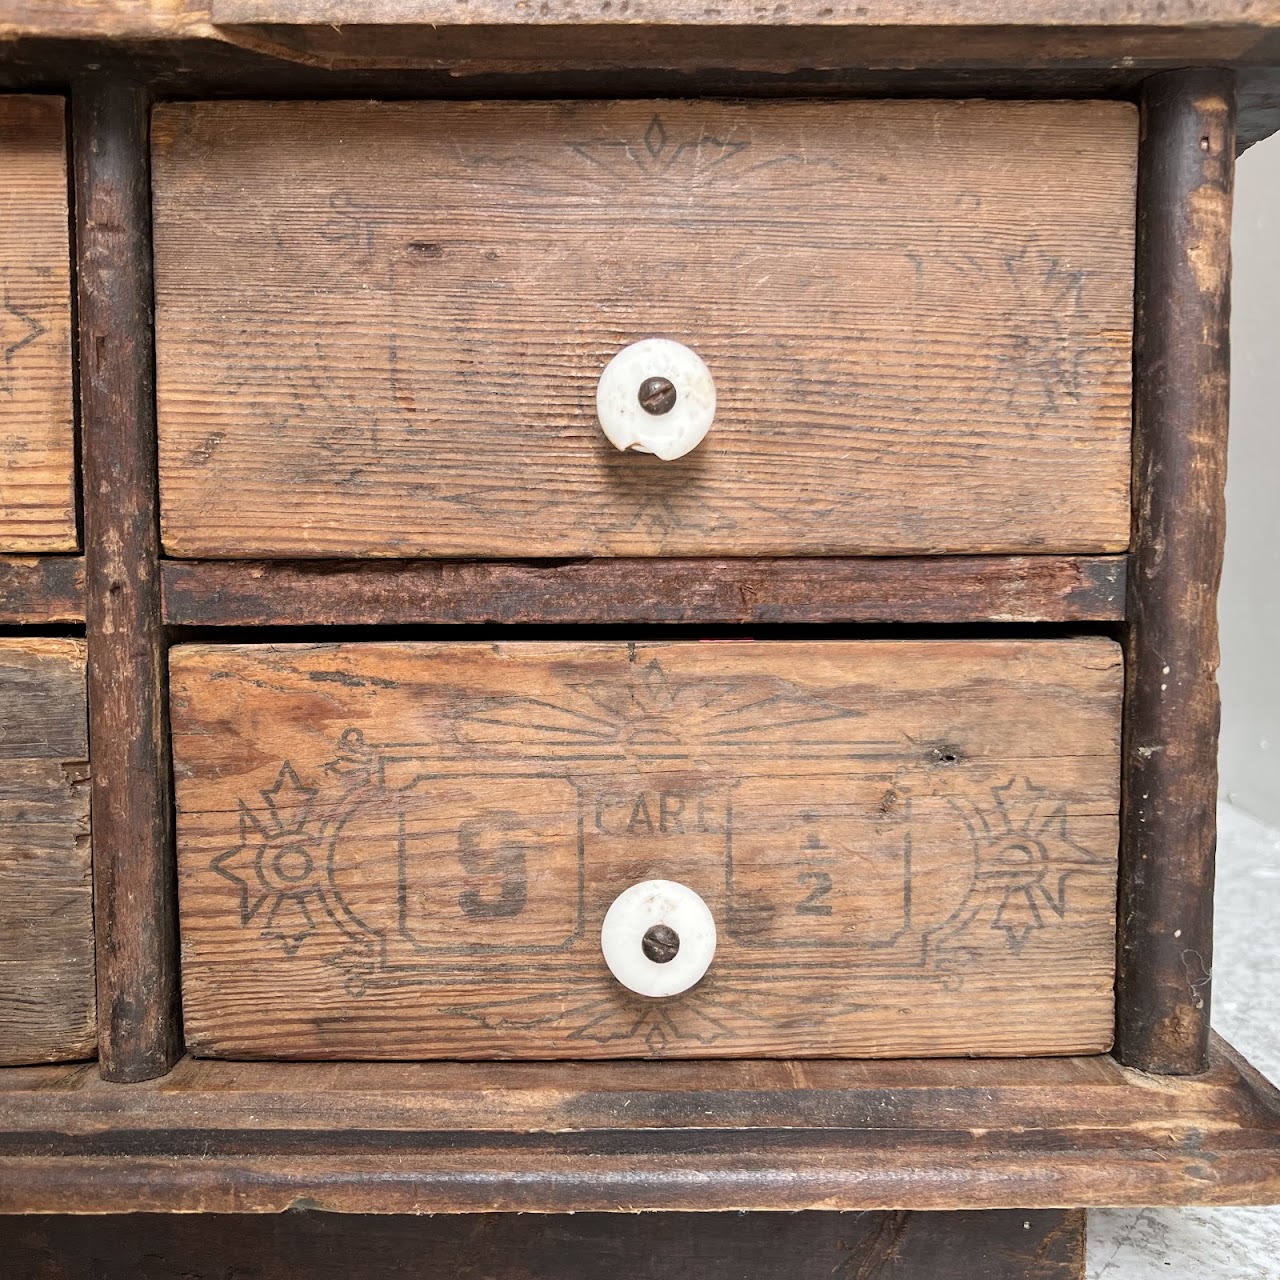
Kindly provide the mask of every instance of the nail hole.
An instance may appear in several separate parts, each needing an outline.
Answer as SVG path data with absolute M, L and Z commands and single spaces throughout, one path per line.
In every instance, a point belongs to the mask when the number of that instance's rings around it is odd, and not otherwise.
M 934 762 L 941 765 L 953 765 L 959 762 L 962 754 L 959 748 L 948 744 L 943 744 L 932 749 L 931 755 Z

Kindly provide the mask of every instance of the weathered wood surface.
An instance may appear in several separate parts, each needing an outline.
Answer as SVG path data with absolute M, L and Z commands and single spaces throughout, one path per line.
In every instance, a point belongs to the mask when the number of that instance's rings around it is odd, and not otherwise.
M 178 556 L 471 556 L 844 554 L 966 551 L 1117 552 L 1128 544 L 1134 113 L 1126 103 L 666 103 L 184 103 L 158 107 L 154 121 L 160 454 L 165 549 Z M 676 463 L 614 451 L 595 423 L 595 385 L 606 362 L 624 344 L 659 333 L 697 348 L 718 380 L 718 418 L 706 443 Z
M 85 645 L 76 639 L 0 639 L 0 1065 L 93 1057 L 95 1049 L 94 951 L 89 826 L 88 757 L 85 694 Z
M 0 38 L 63 37 L 133 41 L 240 39 L 235 24 L 262 24 L 278 37 L 290 26 L 329 27 L 385 61 L 405 60 L 404 37 L 417 27 L 525 33 L 547 27 L 598 34 L 630 25 L 720 30 L 765 27 L 783 32 L 800 27 L 836 40 L 846 28 L 866 45 L 860 58 L 873 65 L 885 37 L 895 36 L 903 52 L 955 65 L 969 55 L 981 66 L 996 48 L 1001 66 L 1025 62 L 1100 59 L 1126 50 L 1145 63 L 1159 56 L 1221 61 L 1265 61 L 1272 53 L 1280 15 L 1275 5 L 1239 0 L 1190 0 L 1182 4 L 1101 0 L 1083 4 L 1062 0 L 974 0 L 931 7 L 904 0 L 869 6 L 848 1 L 804 0 L 765 13 L 747 0 L 727 0 L 713 7 L 682 0 L 636 0 L 624 9 L 605 0 L 584 4 L 562 0 L 518 10 L 497 0 L 462 5 L 446 0 L 412 3 L 408 0 L 8 0 L 0 24 Z M 984 37 L 983 47 L 972 52 L 956 41 Z M 406 23 L 399 47 L 386 27 Z M 370 35 L 381 37 L 369 50 Z
M 169 754 L 165 723 L 165 649 L 160 613 L 151 320 L 147 94 L 129 83 L 99 80 L 78 85 L 73 96 L 74 159 L 83 440 L 86 612 L 90 735 L 94 744 L 92 768 L 100 1062 L 107 1078 L 136 1081 L 166 1070 L 179 1053 L 177 958 Z
M 620 1062 L 616 1063 L 253 1064 L 184 1060 L 163 1080 L 134 1086 L 108 1085 L 91 1068 L 23 1068 L 0 1073 L 0 1212 L 275 1212 L 302 1207 L 361 1213 L 659 1210 L 940 1209 L 1274 1202 L 1280 1195 L 1280 1096 L 1227 1047 L 1214 1041 L 1209 1072 L 1197 1077 L 1155 1077 L 1119 1068 L 1109 1057 L 1014 1060 Z
M 563 563 L 386 561 L 164 561 L 162 571 L 165 621 L 171 626 L 388 625 L 463 623 L 856 623 L 1085 622 L 1117 621 L 1123 619 L 1125 558 L 1036 556 L 753 560 L 604 559 Z M 0 561 L 0 600 L 4 600 L 5 564 Z
M 66 623 L 82 623 L 84 619 L 84 563 L 81 557 L 65 556 L 0 557 L 0 625 L 44 625 Z
M 502 66 L 525 71 L 557 66 L 606 68 L 637 65 L 705 72 L 710 67 L 741 66 L 804 74 L 816 68 L 967 68 L 969 72 L 1020 66 L 1079 70 L 1084 67 L 1159 69 L 1222 62 L 1255 65 L 1280 62 L 1275 6 L 1211 18 L 1209 5 L 1192 4 L 1176 14 L 1142 5 L 864 5 L 817 0 L 766 9 L 745 2 L 716 5 L 629 2 L 625 9 L 606 0 L 587 5 L 552 2 L 518 12 L 504 3 L 415 5 L 409 0 L 212 0 L 210 10 L 218 35 L 249 50 L 327 70 L 366 68 L 446 68 L 463 74 Z
M 1228 418 L 1230 233 L 1234 143 L 1233 83 L 1228 71 L 1180 72 L 1151 80 L 1145 97 L 1138 258 L 1133 555 L 1128 587 L 1124 764 L 1124 817 L 1117 1053 L 1129 1065 L 1156 1072 L 1196 1072 L 1204 1065 L 1210 1022 L 1219 709 L 1216 596 L 1223 555 Z
M 733 1280 L 784 1275 L 799 1280 L 830 1280 L 831 1275 L 873 1280 L 953 1280 L 957 1275 L 993 1280 L 1084 1280 L 1085 1214 L 1081 1211 L 1007 1210 L 993 1212 L 840 1214 L 499 1215 L 426 1217 L 335 1215 L 303 1211 L 273 1216 L 147 1215 L 0 1219 L 0 1245 L 14 1273 L 56 1280 L 219 1280 L 242 1276 L 260 1280 L 377 1280 L 408 1273 L 422 1280 L 595 1280 L 615 1273 L 631 1280 Z
M 506 644 L 463 643 L 179 646 L 170 654 L 187 1045 L 201 1055 L 270 1058 L 546 1057 L 1027 1054 L 1104 1051 L 1112 1039 L 1120 652 L 1110 640 L 1047 641 Z M 687 994 L 660 1002 L 632 996 L 611 979 L 598 950 L 606 907 L 631 883 L 674 878 L 701 893 L 717 919 L 720 941 L 711 973 Z
M 0 552 L 38 553 L 76 550 L 78 543 L 75 502 L 71 333 L 71 292 L 64 98 L 47 96 L 0 96 Z

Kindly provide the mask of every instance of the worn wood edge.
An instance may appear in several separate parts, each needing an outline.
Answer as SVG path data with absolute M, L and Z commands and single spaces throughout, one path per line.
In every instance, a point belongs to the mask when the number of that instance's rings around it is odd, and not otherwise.
M 1004 65 L 1137 67 L 1149 71 L 1209 63 L 1263 65 L 1277 61 L 1274 29 L 1236 26 L 996 24 L 956 21 L 923 26 L 877 18 L 790 14 L 759 21 L 756 15 L 713 9 L 636 19 L 632 8 L 624 18 L 543 15 L 513 22 L 508 11 L 485 18 L 478 10 L 463 24 L 456 13 L 434 25 L 419 17 L 410 22 L 270 22 L 254 18 L 255 11 L 244 7 L 212 29 L 218 38 L 253 54 L 323 70 L 454 68 L 473 72 L 512 66 L 550 70 L 566 65 L 594 67 L 650 65 L 685 70 L 728 66 L 782 69 L 894 66 L 942 69 L 968 65 L 975 70 Z M 956 48 L 964 49 L 968 57 L 957 63 Z
M 78 556 L 0 556 L 0 625 L 29 625 L 80 624 L 84 622 L 84 559 Z
M 713 8 L 693 6 L 678 0 L 645 0 L 626 9 L 550 3 L 516 12 L 499 3 L 480 3 L 470 11 L 446 0 L 412 3 L 407 0 L 92 0 L 11 0 L 0 23 L 0 39 L 28 36 L 153 39 L 195 36 L 217 39 L 223 26 L 247 23 L 278 25 L 492 25 L 496 20 L 505 26 L 617 26 L 625 24 L 733 26 L 758 23 L 760 9 L 746 0 L 730 0 Z M 1195 14 L 1182 21 L 1169 17 L 1168 6 L 1152 2 L 1125 4 L 1102 0 L 1083 5 L 1023 4 L 1013 0 L 969 0 L 948 6 L 944 22 L 931 7 L 899 2 L 871 7 L 844 0 L 834 5 L 818 0 L 804 0 L 772 15 L 768 26 L 811 24 L 953 31 L 974 27 L 1001 27 L 1015 31 L 1089 28 L 1190 33 L 1209 39 L 1266 34 L 1280 27 L 1280 10 L 1232 0 L 1197 5 Z M 1214 55 L 1211 42 L 1201 57 Z
M 1139 166 L 1134 375 L 1133 530 L 1127 606 L 1125 710 L 1122 755 L 1121 866 L 1117 950 L 1117 1059 L 1149 1072 L 1192 1073 L 1205 1066 L 1210 1023 L 1219 705 L 1216 597 L 1223 556 L 1229 356 L 1230 229 L 1235 127 L 1235 79 L 1229 70 L 1190 70 L 1153 77 L 1144 88 Z
M 290 561 L 164 561 L 162 567 L 164 621 L 171 626 L 382 625 L 436 623 L 669 623 L 894 622 L 917 623 L 994 622 L 1111 622 L 1124 618 L 1125 556 L 923 557 L 919 558 L 698 560 L 694 559 L 601 559 L 567 562 Z
M 94 915 L 97 966 L 99 1059 L 105 1077 L 126 1081 L 150 1078 L 167 1070 L 181 1053 L 175 872 L 172 845 L 171 774 L 166 714 L 166 653 L 161 621 L 151 273 L 148 90 L 128 82 L 101 78 L 75 84 L 71 97 L 77 276 L 79 376 L 84 504 L 85 590 L 93 841 Z
M 1214 1042 L 1210 1073 L 1200 1078 L 1151 1078 L 1104 1060 L 1074 1060 L 1099 1071 L 1115 1099 L 1090 1122 L 1087 1096 L 1067 1125 L 1007 1103 L 977 1085 L 959 1095 L 945 1084 L 947 1064 L 938 1064 L 934 1110 L 918 1105 L 911 1124 L 858 1126 L 770 1127 L 623 1127 L 627 1107 L 616 1105 L 602 1126 L 557 1132 L 475 1132 L 371 1127 L 356 1094 L 310 1087 L 276 1094 L 293 1113 L 293 1128 L 272 1131 L 258 1113 L 268 1095 L 250 1092 L 222 1106 L 236 1128 L 211 1126 L 204 1104 L 260 1072 L 284 1082 L 299 1068 L 200 1064 L 207 1079 L 220 1077 L 225 1087 L 186 1097 L 180 1083 L 186 1062 L 168 1082 L 128 1087 L 104 1084 L 85 1068 L 36 1068 L 4 1073 L 0 1086 L 0 1212 L 278 1212 L 293 1208 L 377 1213 L 1062 1208 L 1196 1204 L 1264 1204 L 1280 1198 L 1280 1114 L 1276 1095 L 1227 1046 Z M 911 1075 L 922 1063 L 843 1064 L 866 1075 L 868 1083 L 848 1091 L 853 1104 L 873 1101 L 878 1066 L 912 1104 Z M 963 1073 L 989 1077 L 1070 1070 L 1071 1060 L 963 1063 Z M 400 1066 L 355 1068 L 366 1081 L 393 1078 Z M 494 1081 L 526 1064 L 483 1064 Z M 1058 1081 L 1059 1111 L 1072 1109 L 1072 1089 Z M 478 1101 L 502 1105 L 503 1093 L 495 1084 Z M 353 1069 L 328 1067 L 333 1078 Z M 776 1091 L 799 1098 L 804 1088 Z

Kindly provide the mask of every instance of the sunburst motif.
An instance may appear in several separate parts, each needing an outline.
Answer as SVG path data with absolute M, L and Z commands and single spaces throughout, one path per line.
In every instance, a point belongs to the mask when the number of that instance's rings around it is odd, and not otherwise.
M 1051 798 L 1046 788 L 1036 787 L 1026 777 L 990 788 L 995 806 L 981 810 L 968 799 L 951 801 L 963 813 L 975 841 L 978 865 L 973 892 L 981 901 L 996 903 L 991 928 L 1005 931 L 1010 947 L 1019 951 L 1033 932 L 1046 926 L 1045 911 L 1058 920 L 1065 916 L 1068 879 L 1103 861 L 1068 836 L 1066 804 Z
M 327 911 L 323 849 L 319 822 L 311 813 L 317 789 L 302 784 L 289 761 L 284 761 L 274 787 L 260 791 L 264 809 L 256 813 L 242 799 L 239 803 L 240 843 L 213 859 L 211 869 L 236 885 L 240 893 L 241 925 L 262 919 L 261 936 L 279 940 L 287 954 L 295 954 L 306 939 L 317 932 L 316 910 Z
M 750 684 L 727 682 L 722 691 L 704 680 L 671 679 L 656 658 L 646 664 L 632 663 L 627 679 L 603 679 L 566 686 L 579 700 L 577 705 L 518 696 L 493 700 L 459 719 L 459 726 L 474 740 L 526 742 L 535 738 L 545 747 L 620 749 L 640 760 L 653 755 L 667 759 L 693 749 L 731 749 L 747 740 L 789 742 L 797 729 L 861 718 L 862 712 L 809 695 L 775 679 Z M 847 748 L 843 732 L 833 740 Z
M 648 175 L 669 175 L 674 171 L 687 179 L 699 176 L 736 158 L 751 147 L 751 141 L 717 137 L 700 128 L 682 138 L 674 137 L 660 114 L 654 114 L 641 135 L 630 139 L 613 137 L 597 138 L 567 144 L 572 152 L 613 176 L 633 179 L 636 172 Z

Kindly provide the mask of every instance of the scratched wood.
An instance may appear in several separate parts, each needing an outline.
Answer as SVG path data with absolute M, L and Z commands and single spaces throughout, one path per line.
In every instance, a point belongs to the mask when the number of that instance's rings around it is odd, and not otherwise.
M 70 330 L 71 302 L 64 100 L 56 97 L 0 96 L 0 357 L 0 551 L 33 553 L 75 550 L 77 543 L 74 485 L 73 411 Z
M 281 1058 L 1014 1055 L 1103 1052 L 1112 1038 L 1120 655 L 1108 639 L 1059 641 L 401 644 L 177 646 L 171 659 L 185 1026 L 189 1049 L 200 1055 Z M 598 950 L 602 915 L 621 890 L 647 878 L 674 878 L 701 893 L 718 921 L 719 945 L 709 975 L 683 996 L 656 1002 L 629 994 L 610 977 Z
M 184 103 L 159 106 L 153 119 L 160 463 L 165 549 L 178 556 L 730 555 L 1125 550 L 1128 534 L 1135 110 L 1123 102 L 648 103 Z M 594 387 L 607 360 L 625 344 L 656 333 L 693 345 L 717 378 L 717 420 L 705 444 L 677 463 L 613 450 L 595 424 Z
M 8 639 L 0 641 L 0 862 L 0 1065 L 92 1057 L 95 1049 L 94 953 L 90 851 L 84 643 L 74 639 Z

